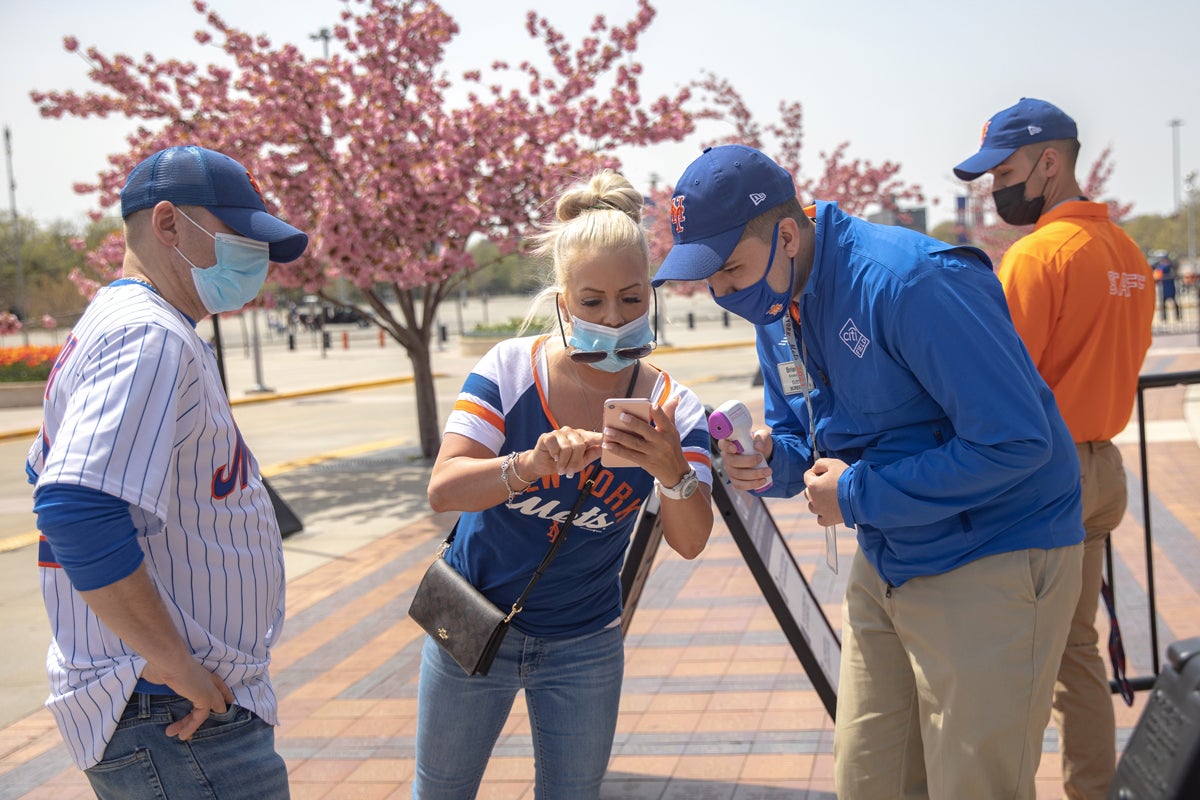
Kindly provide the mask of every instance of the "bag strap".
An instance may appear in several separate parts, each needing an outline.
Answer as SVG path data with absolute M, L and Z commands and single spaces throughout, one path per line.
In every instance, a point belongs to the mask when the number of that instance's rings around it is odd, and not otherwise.
M 640 371 L 640 360 L 635 360 L 634 367 L 625 397 L 628 398 L 632 397 L 632 393 Z
M 503 621 L 507 623 L 518 613 L 523 609 L 523 604 L 531 591 L 555 557 L 569 530 L 582 508 L 594 485 L 594 478 L 589 478 L 584 484 L 580 494 L 546 554 L 518 599 L 513 604 L 508 614 Z M 438 557 L 442 558 L 452 543 L 457 533 L 458 519 L 446 539 L 439 548 Z
M 514 602 L 510 611 L 504 621 L 508 622 L 523 609 L 523 604 L 531 591 L 555 557 L 569 530 L 587 498 L 589 497 L 595 480 L 590 477 L 584 484 L 580 494 L 545 556 L 519 598 Z

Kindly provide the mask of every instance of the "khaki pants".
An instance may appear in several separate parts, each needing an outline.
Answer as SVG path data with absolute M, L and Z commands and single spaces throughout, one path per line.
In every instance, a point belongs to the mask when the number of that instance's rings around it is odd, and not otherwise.
M 1106 542 L 1111 531 L 1119 525 L 1124 515 L 1127 499 L 1126 478 L 1120 450 L 1109 441 L 1076 444 L 1081 467 L 1084 525 L 1086 533 L 1081 592 L 1075 611 L 1054 690 L 1053 720 L 1059 734 L 1065 794 L 1071 800 L 1104 800 L 1115 770 L 1115 721 L 1112 696 L 1104 659 L 1099 648 L 1096 621 Z
M 843 607 L 843 639 L 834 747 L 838 800 L 890 800 L 894 798 L 932 798 L 936 800 L 1033 800 L 1044 730 L 1049 720 L 1054 680 L 1079 594 L 1083 545 L 1052 549 L 1030 549 L 981 558 L 945 574 L 914 579 L 890 590 L 859 551 L 854 557 Z

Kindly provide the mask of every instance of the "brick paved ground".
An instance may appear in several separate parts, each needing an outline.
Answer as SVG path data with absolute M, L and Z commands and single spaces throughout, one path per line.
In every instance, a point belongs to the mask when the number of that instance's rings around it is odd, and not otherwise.
M 628 636 L 626 672 L 616 743 L 603 794 L 607 798 L 758 800 L 832 797 L 832 724 L 774 619 L 719 515 L 711 542 L 700 558 L 687 562 L 663 548 L 645 588 Z M 408 798 L 412 768 L 420 630 L 405 615 L 412 593 L 453 515 L 430 515 L 288 583 L 288 625 L 272 665 L 283 714 L 277 742 L 288 763 L 295 798 Z M 1146 396 L 1154 560 L 1160 644 L 1200 634 L 1200 504 L 1196 504 L 1200 449 L 1185 431 L 1183 387 L 1152 390 Z M 40 711 L 0 730 L 0 798 L 90 798 L 83 776 L 70 764 L 48 712 Z M 1130 511 L 1114 538 L 1118 603 L 1132 674 L 1151 675 L 1138 443 L 1127 434 L 1120 439 L 1130 476 Z M 773 515 L 836 629 L 840 624 L 840 583 L 824 565 L 824 535 L 798 501 L 770 501 Z M 485 776 L 481 798 L 533 798 L 528 718 L 518 701 Z M 1175 348 L 1156 348 L 1143 371 L 1157 373 L 1200 369 L 1200 353 L 1188 341 Z M 1048 730 L 1039 777 L 1039 797 L 1060 796 L 1056 734 Z M 1147 696 L 1141 691 L 1132 709 L 1114 698 L 1121 744 L 1127 739 Z M 839 539 L 842 565 L 848 565 L 854 544 L 850 535 Z

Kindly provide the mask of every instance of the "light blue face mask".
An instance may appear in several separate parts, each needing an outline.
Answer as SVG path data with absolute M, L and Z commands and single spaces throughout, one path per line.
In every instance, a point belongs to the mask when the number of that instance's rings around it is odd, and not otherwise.
M 619 372 L 647 355 L 654 349 L 653 344 L 655 338 L 648 313 L 618 328 L 588 322 L 571 315 L 572 332 L 568 344 L 575 350 L 568 354 L 572 360 L 609 372 Z
M 237 235 L 222 233 L 213 234 L 202 227 L 181 210 L 176 208 L 183 217 L 215 240 L 216 264 L 206 268 L 197 267 L 176 245 L 175 250 L 192 268 L 192 277 L 199 296 L 206 310 L 212 314 L 239 310 L 256 297 L 265 281 L 269 266 L 269 244 Z

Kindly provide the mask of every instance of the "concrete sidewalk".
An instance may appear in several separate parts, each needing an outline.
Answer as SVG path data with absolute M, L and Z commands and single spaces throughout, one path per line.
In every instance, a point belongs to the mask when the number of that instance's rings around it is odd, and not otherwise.
M 663 547 L 645 587 L 626 641 L 626 671 L 617 736 L 603 794 L 607 798 L 778 800 L 785 798 L 832 798 L 832 725 L 719 516 L 709 546 L 699 558 L 687 562 Z M 283 713 L 277 743 L 288 763 L 295 798 L 408 798 L 415 730 L 417 669 L 423 633 L 405 614 L 418 581 L 454 515 L 425 515 L 288 582 L 288 624 L 271 666 Z M 1186 414 L 1191 402 L 1183 386 L 1149 391 L 1146 402 L 1154 559 L 1160 645 L 1200 634 L 1200 509 L 1194 500 L 1200 453 Z M 0 799 L 92 797 L 85 780 L 69 761 L 48 711 L 40 710 L 0 730 Z M 1114 538 L 1118 604 L 1131 675 L 1151 675 L 1138 444 L 1128 431 L 1119 441 L 1130 475 L 1130 507 Z M 840 627 L 840 583 L 824 564 L 824 535 L 799 499 L 768 500 L 769 508 L 835 629 Z M 519 701 L 498 742 L 480 798 L 533 798 L 528 716 Z M 1156 341 L 1143 373 L 1200 370 L 1200 351 L 1188 342 Z M 1047 733 L 1038 777 L 1040 798 L 1061 795 L 1057 740 L 1053 727 Z M 1131 709 L 1114 697 L 1121 744 L 1126 740 L 1147 698 L 1141 691 Z M 843 531 L 838 543 L 844 573 L 855 547 L 853 537 Z M 302 486 L 307 473 L 300 469 L 290 478 Z M 761 419 L 761 397 L 752 409 Z

